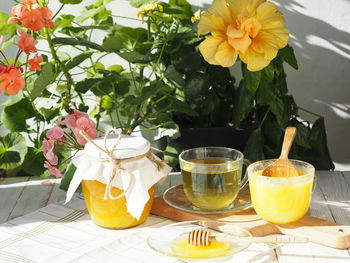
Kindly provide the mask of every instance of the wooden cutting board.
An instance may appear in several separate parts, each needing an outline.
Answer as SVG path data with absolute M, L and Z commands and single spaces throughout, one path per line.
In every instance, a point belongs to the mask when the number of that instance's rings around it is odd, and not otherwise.
M 212 220 L 222 222 L 223 226 L 226 221 L 244 228 L 251 232 L 253 236 L 263 236 L 273 234 L 283 234 L 296 236 L 307 237 L 312 242 L 339 249 L 345 249 L 350 248 L 350 226 L 346 225 L 339 225 L 332 222 L 309 216 L 305 216 L 300 220 L 296 222 L 288 224 L 273 224 L 258 218 L 253 208 L 242 210 L 238 212 L 219 214 L 198 214 L 180 210 L 166 204 L 161 196 L 156 198 L 155 199 L 150 213 L 177 221 L 200 220 Z

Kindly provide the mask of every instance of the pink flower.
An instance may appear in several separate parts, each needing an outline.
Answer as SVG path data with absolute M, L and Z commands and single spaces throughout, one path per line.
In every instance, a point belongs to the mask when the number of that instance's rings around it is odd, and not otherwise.
M 25 30 L 21 29 L 19 29 L 18 28 L 17 33 L 20 37 L 18 41 L 18 48 L 22 50 L 27 54 L 38 52 L 35 46 L 38 42 L 38 41 L 34 39 L 34 37 L 30 34 L 28 34 Z
M 61 128 L 57 126 L 55 126 L 46 133 L 47 138 L 51 140 L 55 140 L 60 139 L 64 136 L 64 130 Z
M 96 124 L 90 119 L 89 118 L 81 117 L 76 122 L 76 127 L 74 130 L 74 134 L 76 137 L 78 143 L 82 145 L 85 145 L 87 142 L 85 138 L 80 134 L 80 131 L 84 131 L 87 135 L 89 137 L 92 139 L 96 138 L 97 136 Z
M 77 110 L 73 110 L 73 113 L 69 115 L 65 118 L 65 123 L 68 128 L 74 129 L 77 125 L 76 126 L 76 122 L 79 118 L 86 117 L 84 118 L 89 118 L 88 114 L 83 112 L 81 112 Z
M 49 162 L 45 161 L 44 163 L 44 167 L 48 169 L 50 173 L 54 175 L 58 178 L 62 178 L 63 176 L 63 174 L 55 167 L 51 166 Z
M 11 11 L 12 11 L 12 15 L 8 20 L 8 24 L 17 23 L 15 24 L 20 24 L 23 16 L 28 10 L 26 6 L 18 4 L 13 7 Z
M 54 141 L 52 140 L 44 140 L 43 143 L 42 148 L 44 156 L 52 165 L 57 165 L 58 161 L 58 159 L 57 155 L 53 152 L 54 146 Z

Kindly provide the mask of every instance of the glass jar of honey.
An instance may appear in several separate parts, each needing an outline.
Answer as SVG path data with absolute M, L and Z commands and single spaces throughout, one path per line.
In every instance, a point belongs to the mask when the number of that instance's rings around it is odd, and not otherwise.
M 150 152 L 150 144 L 144 137 L 117 134 L 111 136 L 109 131 L 104 138 L 98 138 L 93 140 L 89 140 L 84 149 L 74 163 L 77 168 L 67 192 L 67 202 L 81 182 L 85 201 L 88 210 L 94 223 L 102 227 L 117 229 L 128 228 L 141 224 L 146 220 L 150 212 L 154 196 L 155 188 L 156 183 L 164 177 L 170 172 L 171 168 L 164 163 Z

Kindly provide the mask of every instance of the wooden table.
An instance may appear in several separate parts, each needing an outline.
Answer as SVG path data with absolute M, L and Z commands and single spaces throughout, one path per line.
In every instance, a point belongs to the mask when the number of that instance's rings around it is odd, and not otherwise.
M 44 180 L 37 177 L 15 177 L 11 178 L 0 178 L 0 223 L 3 223 L 14 218 L 19 217 L 43 207 L 51 203 L 62 202 L 65 197 L 65 193 L 59 189 L 59 179 L 51 179 L 52 185 L 43 185 Z M 317 171 L 318 182 L 314 193 L 310 211 L 310 215 L 341 224 L 350 225 L 350 172 L 328 171 Z M 350 262 L 350 250 L 338 250 L 311 243 L 305 244 L 290 244 L 279 247 L 269 252 L 273 254 L 274 262 L 286 263 L 289 262 L 299 262 L 297 263 L 309 262 L 320 263 L 327 262 L 331 263 Z M 157 226 L 172 223 L 170 220 L 151 215 L 144 225 L 152 225 Z M 163 188 L 178 183 L 168 179 Z M 8 262 L 0 258 L 0 262 Z

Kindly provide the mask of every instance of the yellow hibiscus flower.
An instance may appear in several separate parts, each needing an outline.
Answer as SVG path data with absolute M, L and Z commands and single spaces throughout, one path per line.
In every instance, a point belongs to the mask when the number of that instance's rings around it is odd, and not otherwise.
M 289 30 L 284 26 L 285 21 L 284 17 L 275 4 L 264 0 L 214 0 L 211 6 L 202 16 L 198 26 L 198 34 L 205 34 L 212 33 L 200 44 L 199 49 L 205 60 L 211 64 L 229 67 L 235 63 L 238 55 L 243 62 L 247 64 L 248 71 L 259 71 L 268 65 L 272 59 L 276 57 L 279 49 L 287 45 L 289 38 Z

